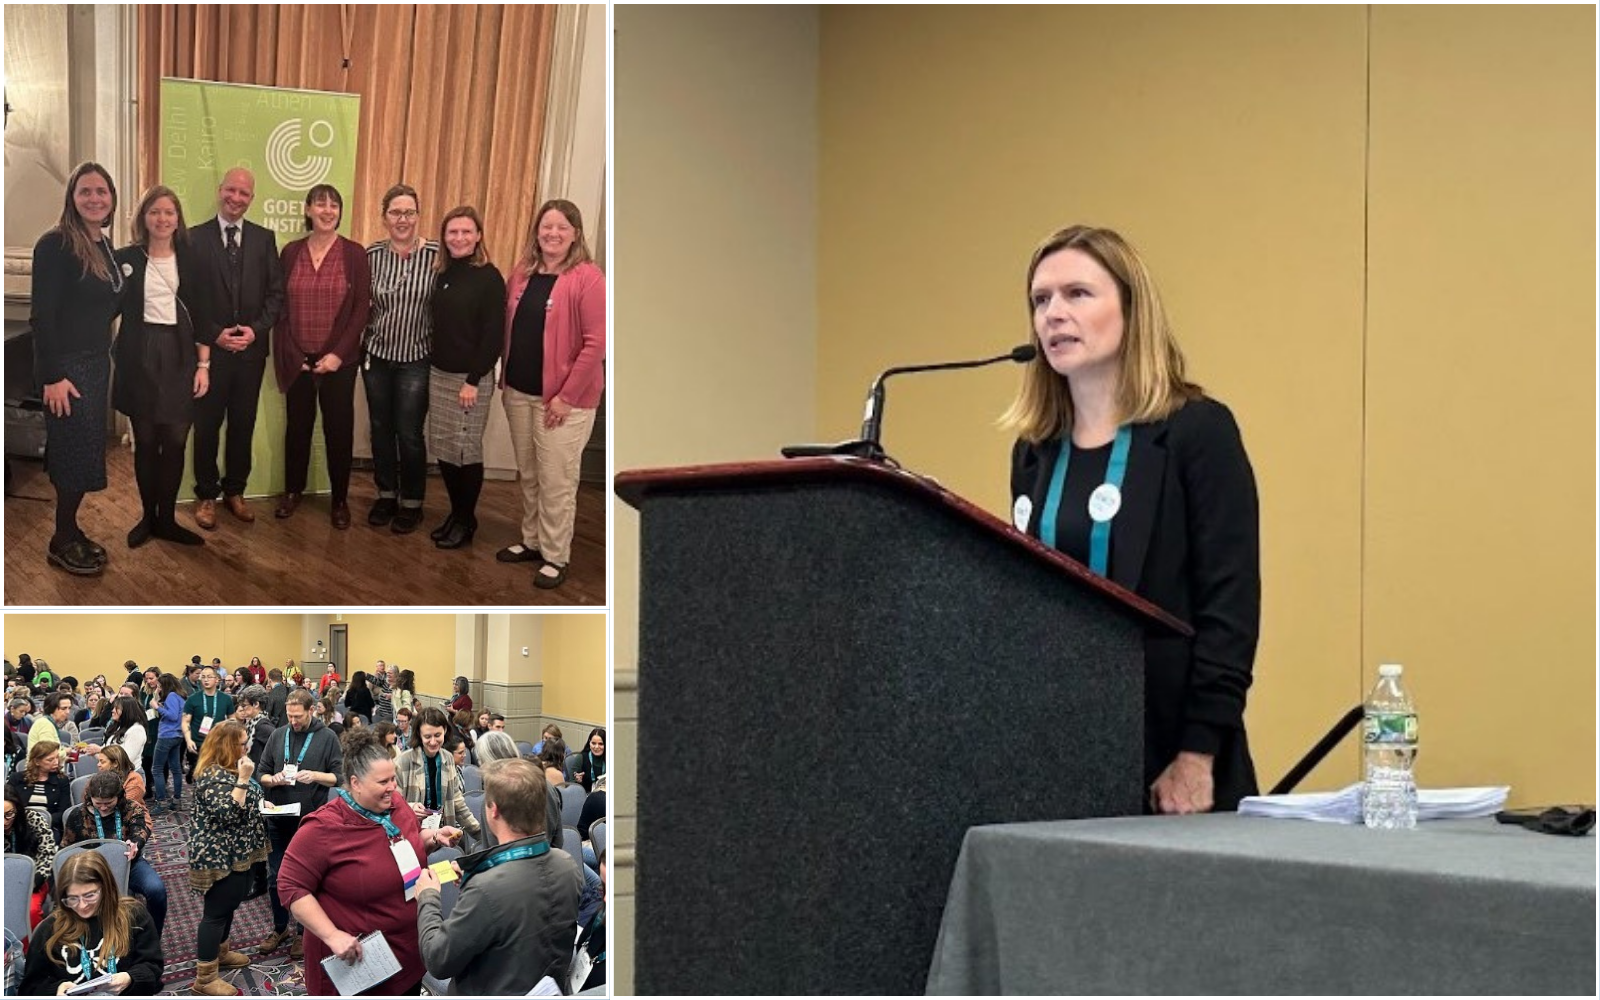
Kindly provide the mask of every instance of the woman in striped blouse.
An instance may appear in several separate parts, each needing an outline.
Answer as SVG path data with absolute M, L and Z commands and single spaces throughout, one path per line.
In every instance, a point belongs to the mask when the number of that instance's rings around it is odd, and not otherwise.
M 377 501 L 368 516 L 369 524 L 403 534 L 414 531 L 421 522 L 427 474 L 427 456 L 424 431 L 429 399 L 429 360 L 432 337 L 431 303 L 439 244 L 420 238 L 417 191 L 404 183 L 391 186 L 382 199 L 383 222 L 389 237 L 366 248 L 371 275 L 372 308 L 366 333 L 362 375 L 369 409 Z

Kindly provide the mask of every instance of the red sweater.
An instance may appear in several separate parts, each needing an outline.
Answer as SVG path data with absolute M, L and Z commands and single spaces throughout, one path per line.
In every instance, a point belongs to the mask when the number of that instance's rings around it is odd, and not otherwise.
M 285 908 L 307 895 L 314 896 L 337 929 L 360 937 L 373 931 L 382 931 L 401 966 L 402 971 L 371 991 L 375 995 L 401 994 L 420 981 L 425 971 L 420 951 L 416 901 L 405 901 L 402 881 L 382 826 L 356 813 L 337 795 L 304 819 L 291 841 L 279 874 L 278 891 Z M 337 995 L 320 962 L 331 954 L 326 944 L 312 933 L 303 933 L 306 988 L 310 996 Z M 427 860 L 418 819 L 396 791 L 390 816 L 423 864 Z
M 606 296 L 604 274 L 591 262 L 585 262 L 561 274 L 554 285 L 544 331 L 543 399 L 548 400 L 558 396 L 569 405 L 582 409 L 595 409 L 604 388 L 604 362 L 606 346 Z M 510 351 L 512 328 L 520 300 L 529 283 L 529 273 L 519 265 L 513 272 L 507 287 L 506 329 L 501 359 L 500 388 L 505 388 L 504 373 Z
M 340 236 L 336 245 L 343 256 L 345 280 L 345 294 L 335 318 L 326 352 L 338 356 L 342 367 L 352 367 L 360 362 L 362 340 L 371 307 L 371 273 L 365 249 L 359 244 Z M 291 310 L 286 305 L 273 330 L 272 351 L 279 392 L 286 392 L 297 377 L 304 362 L 304 352 L 296 349 L 290 317 Z M 301 239 L 286 244 L 281 253 L 283 272 L 287 276 L 298 259 L 307 253 L 307 239 Z

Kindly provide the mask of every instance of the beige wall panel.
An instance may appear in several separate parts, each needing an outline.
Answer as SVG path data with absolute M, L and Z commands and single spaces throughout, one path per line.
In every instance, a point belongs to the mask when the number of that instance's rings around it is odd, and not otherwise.
M 569 718 L 593 720 L 596 725 L 604 725 L 606 716 L 607 653 L 606 616 L 602 614 L 541 615 L 543 639 L 541 648 L 532 649 L 532 655 L 541 657 L 544 689 L 543 696 L 543 714 Z M 585 734 L 567 734 L 568 746 L 577 747 Z
M 614 262 L 616 466 L 617 470 L 773 456 L 780 445 L 814 436 L 816 343 L 816 115 L 817 15 L 814 7 L 618 7 L 614 8 L 614 138 L 617 199 Z M 619 851 L 613 877 L 613 911 L 619 942 L 632 940 L 633 728 L 618 705 L 617 780 L 609 795 Z M 618 503 L 615 524 L 615 667 L 619 675 L 633 672 L 637 665 L 638 520 L 633 511 Z M 620 996 L 632 989 L 632 948 L 624 945 L 612 966 L 612 984 Z
M 1364 664 L 1370 681 L 1378 661 L 1400 660 L 1420 705 L 1423 747 L 1418 774 L 1425 785 L 1511 784 L 1514 804 L 1593 801 L 1595 788 L 1595 311 L 1595 13 L 1592 7 L 1375 8 L 1374 13 L 1370 296 Z
M 1262 493 L 1263 631 L 1248 719 L 1262 781 L 1274 782 L 1344 709 L 1359 701 L 1359 541 L 1365 12 L 1360 8 L 1151 8 L 1129 7 L 942 8 L 825 8 L 822 18 L 820 279 L 817 394 L 820 438 L 855 437 L 867 386 L 887 365 L 997 354 L 1030 337 L 1023 286 L 1031 248 L 1056 228 L 1079 221 L 1117 228 L 1140 248 L 1156 273 L 1196 380 L 1232 407 L 1240 421 Z M 990 372 L 922 375 L 889 382 L 885 444 L 896 458 L 1006 517 L 1009 441 L 993 428 L 1016 386 L 1017 368 Z M 1354 759 L 1329 763 L 1303 787 L 1333 787 L 1355 779 Z
M 82 681 L 102 673 L 119 682 L 126 675 L 121 665 L 131 657 L 143 668 L 152 666 L 181 675 L 191 656 L 199 654 L 206 663 L 218 655 L 229 669 L 248 664 L 250 656 L 260 656 L 268 670 L 294 655 L 300 635 L 300 615 L 168 614 L 9 614 L 4 615 L 4 641 L 7 657 L 14 662 L 22 651 L 48 662 L 56 676 L 73 676 Z
M 341 665 L 343 677 L 348 678 L 352 670 L 371 672 L 378 659 L 414 672 L 417 692 L 423 695 L 443 695 L 451 691 L 455 670 L 456 620 L 453 614 L 398 614 L 343 614 L 343 623 L 348 625 L 349 665 Z M 326 640 L 326 628 L 318 635 Z

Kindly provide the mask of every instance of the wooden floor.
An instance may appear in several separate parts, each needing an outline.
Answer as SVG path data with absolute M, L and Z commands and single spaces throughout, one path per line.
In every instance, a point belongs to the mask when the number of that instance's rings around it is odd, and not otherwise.
M 403 536 L 366 525 L 366 516 L 377 496 L 370 471 L 356 469 L 350 486 L 351 528 L 342 532 L 330 526 L 328 497 L 308 497 L 290 520 L 274 519 L 275 497 L 250 501 L 257 521 L 244 525 L 218 504 L 216 531 L 202 531 L 194 524 L 191 503 L 180 503 L 178 521 L 206 538 L 205 546 L 190 547 L 154 539 L 135 551 L 127 548 L 126 536 L 141 514 L 129 451 L 113 446 L 108 451 L 108 490 L 86 496 L 78 521 L 88 535 L 107 549 L 110 562 L 100 577 L 76 577 L 46 563 L 46 544 L 53 530 L 53 491 L 40 463 L 12 459 L 4 507 L 5 604 L 9 606 L 107 605 L 350 606 L 604 606 L 606 598 L 606 519 L 603 487 L 586 484 L 579 491 L 576 528 L 567 580 L 553 591 L 533 587 L 534 563 L 502 564 L 493 559 L 496 551 L 519 540 L 521 515 L 520 492 L 515 481 L 486 481 L 478 510 L 480 526 L 473 542 L 459 550 L 438 550 L 427 534 L 449 511 L 443 484 L 435 474 L 428 480 L 424 522 L 416 532 Z

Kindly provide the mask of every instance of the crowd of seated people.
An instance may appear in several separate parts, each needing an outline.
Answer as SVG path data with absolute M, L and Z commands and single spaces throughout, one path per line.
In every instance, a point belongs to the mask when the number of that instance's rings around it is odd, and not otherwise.
M 545 727 L 542 757 L 521 751 L 498 713 L 447 709 L 463 695 L 459 683 L 452 699 L 417 697 L 411 671 L 355 672 L 344 690 L 331 668 L 326 685 L 280 668 L 264 671 L 266 684 L 256 683 L 260 659 L 234 672 L 195 656 L 179 674 L 128 662 L 126 683 L 56 677 L 43 661 L 29 661 L 31 677 L 6 661 L 6 853 L 30 860 L 27 926 L 6 918 L 7 994 L 52 995 L 101 978 L 99 992 L 146 996 L 174 987 L 216 997 L 240 993 L 230 973 L 286 949 L 290 961 L 303 964 L 309 994 L 335 995 L 320 958 L 360 959 L 360 934 L 381 929 L 402 970 L 372 992 L 383 994 L 503 995 L 528 993 L 548 974 L 564 993 L 605 985 L 604 852 L 587 843 L 594 816 L 604 817 L 604 766 L 565 752 L 558 727 Z M 273 930 L 259 942 L 236 940 L 232 926 L 240 905 L 267 895 Z M 194 943 L 194 981 L 167 972 L 163 943 L 169 930 Z M 199 896 L 197 926 L 168 925 L 169 895 L 186 892 Z M 586 794 L 577 842 L 562 821 L 562 795 Z M 164 837 L 184 843 L 185 871 L 149 859 Z M 121 861 L 89 848 L 99 841 L 121 845 Z M 390 698 L 387 719 L 373 722 L 377 703 Z M 457 882 L 450 901 L 440 880 Z M 563 766 L 546 768 L 553 749 Z

